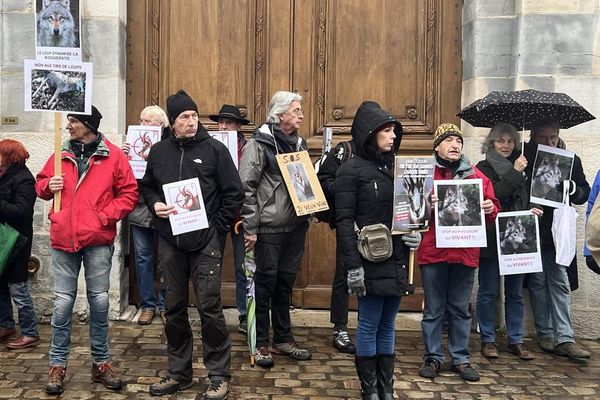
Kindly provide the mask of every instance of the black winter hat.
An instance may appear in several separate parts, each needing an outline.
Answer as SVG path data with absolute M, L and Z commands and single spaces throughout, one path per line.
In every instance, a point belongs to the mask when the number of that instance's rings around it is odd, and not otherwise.
M 91 115 L 83 114 L 67 114 L 67 117 L 71 117 L 76 119 L 88 127 L 94 134 L 98 135 L 98 130 L 100 123 L 101 118 L 102 120 L 102 115 L 95 106 L 92 105 L 92 111 Z
M 173 124 L 175 120 L 181 113 L 185 111 L 192 110 L 198 112 L 197 106 L 193 99 L 182 89 L 180 89 L 174 94 L 168 97 L 166 101 L 168 117 L 171 124 Z

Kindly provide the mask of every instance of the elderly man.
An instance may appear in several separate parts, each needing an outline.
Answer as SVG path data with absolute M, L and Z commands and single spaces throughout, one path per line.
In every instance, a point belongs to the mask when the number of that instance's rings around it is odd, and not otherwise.
M 233 219 L 240 209 L 243 198 L 243 189 L 237 172 L 228 150 L 223 144 L 211 137 L 199 121 L 197 104 L 182 89 L 167 98 L 167 110 L 173 136 L 154 145 L 150 151 L 146 172 L 141 182 L 141 186 L 145 201 L 154 215 L 153 223 L 159 235 L 158 250 L 161 272 L 166 285 L 165 299 L 167 348 L 169 367 L 167 374 L 161 381 L 150 386 L 151 395 L 166 395 L 190 387 L 193 383 L 192 357 L 193 353 L 193 339 L 188 317 L 188 280 L 192 281 L 201 320 L 203 359 L 211 382 L 203 398 L 209 400 L 221 400 L 227 397 L 230 381 L 231 342 L 224 318 L 220 293 L 222 256 L 226 235 L 231 229 Z M 192 178 L 198 178 L 209 224 L 209 228 L 174 235 L 168 217 L 175 212 L 175 208 L 166 204 L 162 185 Z
M 528 287 L 539 345 L 544 351 L 578 360 L 590 358 L 590 353 L 575 343 L 570 312 L 571 292 L 567 267 L 556 263 L 556 253 L 551 230 L 553 219 L 553 208 L 546 206 L 539 206 L 545 210 L 540 221 L 540 237 L 543 272 L 528 275 Z M 564 143 L 559 137 L 560 125 L 551 121 L 543 121 L 536 124 L 531 130 L 531 140 L 526 144 L 525 153 L 529 167 L 524 171 L 531 180 L 538 144 L 552 147 L 565 148 Z M 568 182 L 573 193 L 570 197 L 570 201 L 575 204 L 584 204 L 588 199 L 590 188 L 585 176 L 580 158 L 575 154 L 572 170 L 571 180 L 562 182 L 556 189 L 562 193 L 562 185 Z
M 36 188 L 37 196 L 48 201 L 58 192 L 62 193 L 61 210 L 57 212 L 49 211 L 55 301 L 52 319 L 52 336 L 49 354 L 50 368 L 46 391 L 50 396 L 62 393 L 70 347 L 72 312 L 78 288 L 78 276 L 83 262 L 88 301 L 90 309 L 90 339 L 92 363 L 92 381 L 101 383 L 109 389 L 118 390 L 122 388 L 122 382 L 109 361 L 108 346 L 109 326 L 108 322 L 110 274 L 114 249 L 113 243 L 116 235 L 116 223 L 134 209 L 138 198 L 136 181 L 126 156 L 120 149 L 108 141 L 98 129 L 102 115 L 93 105 L 91 115 L 68 114 L 66 127 L 71 138 L 63 144 L 61 159 L 62 174 L 55 175 L 53 154 L 37 177 Z
M 232 244 L 233 248 L 234 270 L 236 278 L 236 307 L 239 313 L 239 319 L 238 330 L 243 333 L 247 333 L 246 291 L 246 277 L 243 268 L 243 264 L 245 253 L 243 231 L 232 229 L 231 234 Z M 240 130 L 242 126 L 250 123 L 250 121 L 242 117 L 239 108 L 233 105 L 224 104 L 221 108 L 218 114 L 209 115 L 209 119 L 218 123 L 218 129 L 221 131 L 237 131 L 238 157 L 238 163 L 241 158 L 242 150 L 246 142 L 244 135 Z
M 441 343 L 442 337 L 442 323 L 446 311 L 449 325 L 448 340 L 448 348 L 451 358 L 451 370 L 459 374 L 462 379 L 469 381 L 479 381 L 479 373 L 470 365 L 468 344 L 471 326 L 471 316 L 468 307 L 474 281 L 475 271 L 479 264 L 480 248 L 437 248 L 436 243 L 436 221 L 432 221 L 429 231 L 424 234 L 418 257 L 418 263 L 421 267 L 421 272 L 425 298 L 425 307 L 422 322 L 422 331 L 425 348 L 424 361 L 419 370 L 419 376 L 434 379 L 444 361 L 444 356 Z M 491 181 L 475 167 L 471 165 L 469 161 L 463 153 L 463 136 L 458 127 L 452 124 L 446 123 L 439 126 L 435 132 L 433 141 L 434 155 L 434 180 L 447 180 L 481 179 L 484 199 L 481 206 L 488 224 L 493 223 L 500 208 L 499 202 L 495 197 Z M 437 194 L 432 200 L 437 203 Z
M 298 131 L 303 120 L 302 99 L 298 94 L 278 90 L 273 96 L 269 105 L 267 123 L 259 127 L 244 148 L 240 166 L 240 172 L 246 196 L 242 211 L 246 250 L 255 249 L 256 272 L 255 276 L 257 353 L 255 359 L 258 365 L 265 368 L 273 366 L 274 362 L 271 353 L 284 355 L 299 360 L 307 360 L 311 358 L 311 353 L 297 345 L 292 334 L 289 310 L 293 285 L 299 270 L 303 253 L 305 236 L 308 228 L 308 217 L 296 215 L 292 202 L 276 160 L 276 155 L 307 150 L 307 144 L 299 135 Z M 269 329 L 270 324 L 273 329 L 273 342 L 270 348 Z M 271 317 L 271 325 L 269 318 L 269 310 Z
M 157 295 L 154 290 L 154 264 L 153 260 L 155 232 L 151 225 L 152 216 L 141 195 L 136 208 L 128 215 L 127 219 L 130 225 L 135 258 L 137 284 L 140 298 L 139 308 L 141 312 L 137 322 L 140 325 L 152 324 L 157 306 L 164 325 L 165 321 L 164 290 L 162 283 Z M 140 126 L 159 126 L 163 128 L 162 140 L 169 136 L 169 125 L 168 118 L 163 109 L 156 105 L 144 107 L 140 114 Z M 129 155 L 131 144 L 124 141 L 122 148 L 125 154 Z

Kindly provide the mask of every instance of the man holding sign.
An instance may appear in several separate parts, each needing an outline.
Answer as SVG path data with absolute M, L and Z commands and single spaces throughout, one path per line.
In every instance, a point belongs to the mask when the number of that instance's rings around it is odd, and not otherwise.
M 451 356 L 451 370 L 459 374 L 462 379 L 469 381 L 479 381 L 479 374 L 470 364 L 468 344 L 471 326 L 471 316 L 468 307 L 474 281 L 475 271 L 479 264 L 480 249 L 475 247 L 441 248 L 436 245 L 436 231 L 435 226 L 440 221 L 435 221 L 424 235 L 418 255 L 418 263 L 421 267 L 422 280 L 425 298 L 425 307 L 422 322 L 422 329 L 425 348 L 424 361 L 419 370 L 419 375 L 428 378 L 435 378 L 444 360 L 441 342 L 442 338 L 442 321 L 447 309 L 449 330 L 448 335 L 448 350 Z M 500 206 L 494 195 L 492 184 L 489 179 L 472 165 L 463 153 L 463 136 L 458 127 L 445 122 L 436 129 L 433 142 L 434 154 L 434 180 L 454 180 L 481 179 L 484 199 L 481 205 L 487 225 L 494 221 Z M 465 209 L 449 203 L 448 208 L 454 210 Z M 452 202 L 457 203 L 461 202 L 460 196 L 454 196 Z M 431 201 L 437 204 L 437 193 Z
M 294 92 L 277 91 L 269 103 L 268 122 L 259 127 L 244 148 L 240 164 L 240 175 L 244 184 L 246 196 L 242 211 L 246 250 L 255 249 L 256 272 L 255 276 L 256 310 L 256 338 L 257 352 L 255 356 L 256 364 L 265 368 L 275 365 L 270 351 L 299 360 L 307 360 L 311 358 L 311 352 L 299 347 L 292 334 L 289 310 L 292 290 L 303 254 L 305 237 L 308 227 L 308 216 L 297 216 L 275 155 L 307 150 L 307 145 L 298 132 L 304 116 L 301 106 L 302 97 Z M 270 308 L 273 333 L 273 346 L 269 347 L 269 312 Z
M 199 120 L 197 104 L 182 89 L 167 98 L 167 110 L 173 135 L 151 147 L 145 175 L 140 183 L 145 201 L 154 215 L 153 224 L 159 235 L 158 247 L 159 263 L 167 289 L 165 298 L 167 347 L 169 366 L 167 374 L 161 381 L 150 386 L 151 395 L 166 395 L 192 386 L 193 371 L 192 366 L 193 344 L 192 332 L 188 318 L 188 281 L 192 279 L 202 330 L 203 361 L 208 373 L 210 384 L 203 398 L 213 400 L 226 399 L 229 390 L 230 380 L 231 342 L 224 318 L 220 293 L 221 288 L 222 258 L 226 235 L 231 229 L 232 222 L 243 202 L 243 190 L 237 170 L 226 146 L 211 137 Z M 199 182 L 203 199 L 194 199 L 195 203 L 204 205 L 209 228 L 187 231 L 175 235 L 169 217 L 175 213 L 175 206 L 167 204 L 162 186 L 193 179 Z
M 46 391 L 50 396 L 62 393 L 70 347 L 72 312 L 77 292 L 79 271 L 83 262 L 90 315 L 90 338 L 92 363 L 92 380 L 114 390 L 121 390 L 122 382 L 109 361 L 108 346 L 109 325 L 108 321 L 110 274 L 114 249 L 113 242 L 116 235 L 116 223 L 134 209 L 138 198 L 136 181 L 125 154 L 117 147 L 108 141 L 98 129 L 102 115 L 93 105 L 91 115 L 68 114 L 66 127 L 71 138 L 63 144 L 61 156 L 61 175 L 55 175 L 53 154 L 37 176 L 36 191 L 40 198 L 50 201 L 56 192 L 62 192 L 61 210 L 55 213 L 53 208 L 49 213 L 55 300 L 52 321 L 52 337 L 49 354 L 50 368 Z

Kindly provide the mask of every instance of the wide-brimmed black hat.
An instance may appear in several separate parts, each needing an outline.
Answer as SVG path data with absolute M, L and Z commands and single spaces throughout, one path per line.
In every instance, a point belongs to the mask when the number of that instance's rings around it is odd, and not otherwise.
M 249 124 L 250 122 L 248 119 L 242 118 L 239 108 L 233 105 L 224 104 L 221 108 L 218 115 L 209 115 L 209 119 L 215 122 L 218 122 L 220 118 L 223 118 L 237 121 L 243 125 Z

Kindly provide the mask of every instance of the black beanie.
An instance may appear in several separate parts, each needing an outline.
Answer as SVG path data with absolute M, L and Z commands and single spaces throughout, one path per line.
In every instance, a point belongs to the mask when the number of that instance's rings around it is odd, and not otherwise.
M 76 119 L 88 127 L 94 134 L 98 135 L 98 130 L 100 123 L 101 118 L 102 120 L 102 115 L 95 106 L 92 105 L 92 111 L 91 115 L 83 114 L 67 114 L 67 117 L 71 117 Z
M 168 117 L 171 125 L 173 124 L 175 120 L 181 113 L 185 111 L 192 110 L 198 112 L 198 109 L 196 104 L 190 96 L 182 89 L 180 89 L 174 94 L 168 97 L 166 101 Z

